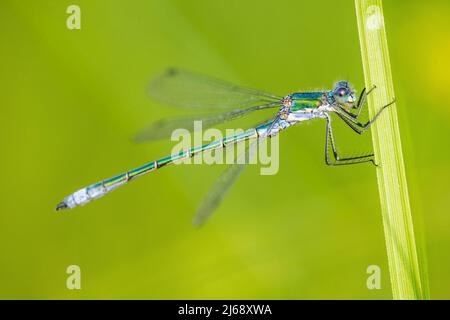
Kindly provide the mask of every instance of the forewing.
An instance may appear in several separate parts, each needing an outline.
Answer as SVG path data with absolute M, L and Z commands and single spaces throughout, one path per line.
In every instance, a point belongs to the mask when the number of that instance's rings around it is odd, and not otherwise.
M 235 85 L 230 83 L 187 71 L 178 69 L 169 69 L 163 74 L 152 81 L 148 88 L 148 92 L 151 97 L 161 103 L 178 107 L 191 108 L 217 109 L 224 108 L 244 108 L 282 100 L 282 97 L 261 91 Z

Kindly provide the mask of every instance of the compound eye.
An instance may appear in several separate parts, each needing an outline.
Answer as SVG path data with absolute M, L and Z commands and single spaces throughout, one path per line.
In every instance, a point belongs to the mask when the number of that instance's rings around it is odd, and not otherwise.
M 338 96 L 343 97 L 346 95 L 347 95 L 347 89 L 343 88 L 338 89 L 338 93 L 337 91 Z

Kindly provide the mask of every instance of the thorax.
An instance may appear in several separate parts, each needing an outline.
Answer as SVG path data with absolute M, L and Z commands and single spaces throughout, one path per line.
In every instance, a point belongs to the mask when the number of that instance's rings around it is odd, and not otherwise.
M 294 93 L 288 96 L 292 99 L 290 110 L 291 112 L 302 111 L 306 109 L 317 109 L 321 106 L 327 103 L 326 100 L 326 96 L 324 92 L 302 92 L 298 93 Z
M 331 107 L 326 92 L 300 92 L 291 94 L 285 97 L 283 101 L 283 107 L 286 111 L 286 121 L 301 121 L 308 120 L 314 118 L 320 117 L 324 117 L 327 111 L 331 111 Z

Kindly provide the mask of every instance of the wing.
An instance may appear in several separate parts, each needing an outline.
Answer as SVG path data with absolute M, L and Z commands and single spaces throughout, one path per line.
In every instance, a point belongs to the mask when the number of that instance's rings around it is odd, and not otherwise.
M 233 108 L 243 108 L 257 105 L 261 105 L 282 100 L 282 97 L 261 91 L 239 86 L 223 81 L 214 79 L 206 76 L 177 69 L 169 69 L 163 74 L 152 81 L 148 88 L 149 95 L 154 99 L 164 104 L 187 108 L 204 108 L 208 109 Z
M 134 140 L 139 143 L 149 141 L 170 137 L 173 131 L 179 128 L 183 128 L 194 132 L 194 121 L 202 121 L 202 129 L 208 128 L 218 124 L 237 119 L 249 113 L 259 110 L 274 108 L 279 108 L 282 104 L 279 102 L 268 103 L 268 104 L 239 109 L 234 110 L 218 114 L 202 116 L 183 117 L 168 119 L 163 119 L 154 123 L 137 134 Z
M 193 224 L 198 227 L 205 223 L 206 221 L 220 204 L 229 190 L 237 180 L 248 162 L 245 160 L 248 154 L 249 159 L 254 155 L 256 144 L 266 138 L 261 138 L 251 143 L 245 150 L 245 151 L 238 155 L 238 159 L 235 164 L 230 165 L 221 175 L 216 181 L 206 195 L 198 208 L 193 220 Z

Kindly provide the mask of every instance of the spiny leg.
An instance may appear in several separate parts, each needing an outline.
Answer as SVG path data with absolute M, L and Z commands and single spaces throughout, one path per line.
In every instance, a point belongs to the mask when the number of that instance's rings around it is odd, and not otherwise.
M 356 108 L 358 111 L 356 116 L 355 119 L 358 119 L 362 110 L 362 108 L 364 105 L 366 101 L 367 97 L 376 87 L 375 84 L 371 89 L 363 94 L 366 89 L 367 88 L 364 88 L 358 101 L 357 108 Z
M 356 132 L 359 134 L 361 134 L 365 131 L 374 123 L 384 110 L 395 102 L 395 98 L 394 100 L 382 107 L 375 116 L 375 117 L 364 124 L 351 117 L 350 117 L 346 114 L 344 109 L 338 106 L 338 109 L 336 109 L 336 114 L 348 125 Z
M 351 157 L 347 157 L 341 158 L 338 154 L 334 139 L 334 136 L 332 130 L 331 122 L 331 118 L 327 114 L 326 127 L 326 135 L 325 154 L 325 158 L 326 164 L 330 166 L 347 165 L 363 163 L 367 162 L 371 162 L 376 165 L 373 159 L 373 154 Z M 329 154 L 329 145 L 331 144 L 332 149 L 335 160 L 334 162 L 330 161 Z
M 340 112 L 336 112 L 336 115 L 340 117 L 352 130 L 359 134 L 362 134 L 363 132 L 362 130 L 357 127 L 346 117 L 341 113 Z

